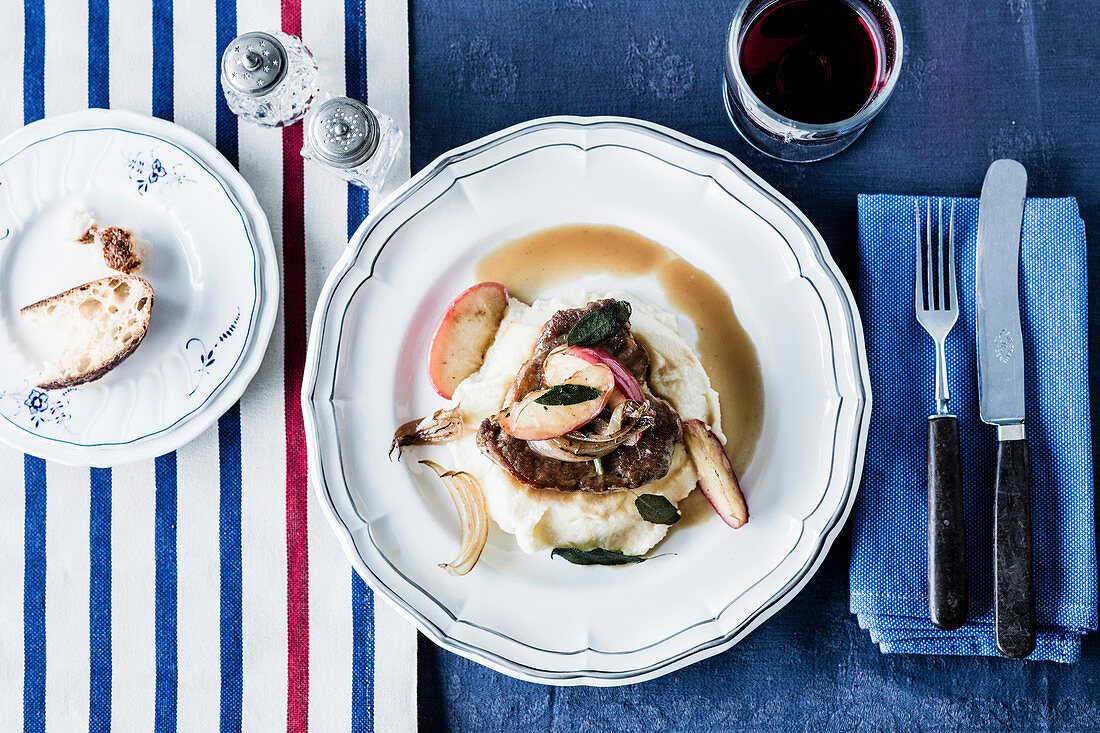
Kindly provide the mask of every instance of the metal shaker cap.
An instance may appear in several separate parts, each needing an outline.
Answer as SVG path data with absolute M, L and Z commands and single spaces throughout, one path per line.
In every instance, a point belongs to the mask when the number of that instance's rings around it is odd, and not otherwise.
M 252 96 L 262 96 L 274 90 L 286 75 L 287 57 L 286 50 L 280 41 L 268 33 L 255 31 L 240 35 L 227 46 L 222 55 L 222 72 L 227 84 L 238 92 Z
M 373 155 L 378 146 L 379 130 L 378 120 L 372 111 L 360 101 L 347 97 L 334 97 L 324 102 L 317 108 L 308 124 L 307 135 L 317 157 L 326 163 L 341 168 L 354 168 L 366 161 Z

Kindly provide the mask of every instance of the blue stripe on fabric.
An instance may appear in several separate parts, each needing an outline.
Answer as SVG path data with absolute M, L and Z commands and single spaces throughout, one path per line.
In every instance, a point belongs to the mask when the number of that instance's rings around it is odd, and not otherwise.
M 108 108 L 110 104 L 109 83 L 109 0 L 88 0 L 88 69 L 87 74 L 88 108 Z
M 44 117 L 44 89 L 43 85 L 45 52 L 45 35 L 44 0 L 24 0 L 24 50 L 23 91 L 24 123 L 28 124 Z
M 236 36 L 236 0 L 216 0 L 215 12 L 216 16 L 216 37 L 215 42 L 217 58 L 210 64 L 217 89 L 216 100 L 215 135 L 217 148 L 234 166 L 238 166 L 238 120 L 225 101 L 220 79 L 220 54 Z
M 46 465 L 44 460 L 28 455 L 24 455 L 24 490 L 25 494 L 23 620 L 24 637 L 23 730 L 27 733 L 45 733 L 46 655 L 45 605 L 46 601 Z M 24 45 L 23 100 L 24 123 L 28 124 L 44 117 L 44 0 L 24 0 Z
M 178 676 L 177 667 L 177 474 L 176 453 L 172 452 L 155 459 L 155 482 L 156 488 L 154 538 L 155 564 L 155 654 L 156 670 L 155 693 L 155 733 L 169 733 L 176 730 Z
M 25 454 L 24 461 L 25 504 L 24 551 L 24 596 L 23 603 L 24 643 L 23 730 L 27 733 L 45 733 L 46 645 L 45 612 L 46 592 L 46 465 L 44 460 Z
M 374 617 L 374 602 L 373 593 L 356 573 L 352 570 L 352 618 L 353 630 L 352 673 L 352 733 L 372 733 L 374 729 L 373 688 L 375 640 Z
M 112 600 L 111 595 L 111 551 L 112 471 L 108 468 L 91 468 L 90 473 L 90 510 L 89 533 L 90 561 L 89 584 L 89 655 L 90 675 L 89 698 L 89 733 L 109 733 L 111 726 L 112 652 L 111 625 Z
M 373 733 L 374 727 L 373 711 L 375 634 L 374 623 L 374 600 L 372 592 L 353 570 L 351 574 L 351 592 L 353 637 L 352 652 L 352 732 L 357 733 Z M 368 101 L 365 0 L 345 0 L 345 93 L 364 102 Z M 349 185 L 347 197 L 347 231 L 349 239 L 367 215 L 369 208 L 369 197 L 366 189 Z
M 240 410 L 237 402 L 219 420 L 220 492 L 220 513 L 219 517 L 221 592 L 220 620 L 221 672 L 220 703 L 220 730 L 224 733 L 234 733 L 241 730 L 243 684 L 242 645 L 241 490 L 241 455 Z M 236 37 L 236 0 L 216 0 L 215 10 L 216 26 L 215 50 L 217 55 L 210 64 L 216 87 L 215 139 L 217 148 L 234 166 L 238 166 L 238 121 L 225 102 L 217 69 L 221 51 Z
M 152 116 L 171 121 L 174 119 L 174 45 L 173 0 L 153 0 L 152 17 L 153 64 L 152 71 Z
M 241 730 L 242 700 L 242 579 L 241 556 L 241 444 L 239 403 L 235 403 L 219 420 L 220 494 L 220 562 L 221 586 L 220 619 L 221 664 L 220 729 L 222 733 L 235 733 Z
M 177 563 L 177 459 L 175 451 L 155 458 L 155 513 L 154 536 L 155 572 L 155 678 L 154 733 L 170 733 L 176 730 L 178 682 L 177 603 L 178 576 Z M 174 47 L 173 0 L 153 0 L 152 23 L 153 66 L 152 71 L 151 109 L 154 116 L 170 121 L 174 119 Z
M 111 616 L 112 606 L 111 559 L 112 471 L 108 468 L 91 468 L 90 472 L 89 549 L 89 733 L 108 733 L 111 728 L 112 663 Z M 88 56 L 87 97 L 88 107 L 108 108 L 110 104 L 109 71 L 109 6 L 107 0 L 88 0 L 87 52 Z

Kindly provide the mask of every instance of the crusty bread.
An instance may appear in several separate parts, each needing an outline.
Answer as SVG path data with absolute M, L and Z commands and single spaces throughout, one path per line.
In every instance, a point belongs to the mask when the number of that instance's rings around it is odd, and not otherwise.
M 45 339 L 58 345 L 53 355 L 46 362 L 39 387 L 43 389 L 54 389 L 73 386 L 99 379 L 133 353 L 146 334 L 154 298 L 153 289 L 147 281 L 137 276 L 121 274 L 86 283 L 23 308 L 21 312 L 33 328 L 41 331 Z

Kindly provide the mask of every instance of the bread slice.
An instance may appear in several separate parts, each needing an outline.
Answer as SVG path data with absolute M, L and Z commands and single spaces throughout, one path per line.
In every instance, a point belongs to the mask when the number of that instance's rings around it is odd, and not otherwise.
M 39 385 L 40 389 L 55 389 L 74 386 L 99 379 L 133 353 L 147 332 L 154 298 L 153 289 L 147 281 L 137 276 L 118 274 L 81 285 L 23 308 L 21 313 L 44 343 L 53 344 L 51 357 L 47 359 Z

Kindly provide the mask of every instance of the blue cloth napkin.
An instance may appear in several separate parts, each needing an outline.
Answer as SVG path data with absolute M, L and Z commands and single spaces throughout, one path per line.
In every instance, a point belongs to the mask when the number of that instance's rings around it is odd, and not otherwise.
M 863 478 L 853 516 L 849 607 L 884 653 L 996 655 L 992 622 L 992 527 L 995 430 L 979 420 L 976 373 L 974 292 L 978 199 L 956 198 L 956 265 L 961 314 L 946 344 L 952 411 L 958 415 L 969 579 L 969 614 L 967 624 L 952 633 L 937 629 L 928 621 L 926 538 L 927 417 L 934 411 L 934 356 L 932 340 L 917 323 L 913 310 L 916 197 L 884 195 L 858 196 L 860 257 L 859 296 L 866 337 L 873 395 L 873 410 Z M 1093 480 L 1088 393 L 1086 248 L 1084 227 L 1075 198 L 1027 200 L 1023 220 L 1020 285 L 1024 343 L 1034 552 L 1037 646 L 1030 659 L 1072 662 L 1079 658 L 1081 634 L 1097 625 L 1097 571 L 1094 535 Z M 945 198 L 945 223 L 950 200 Z

